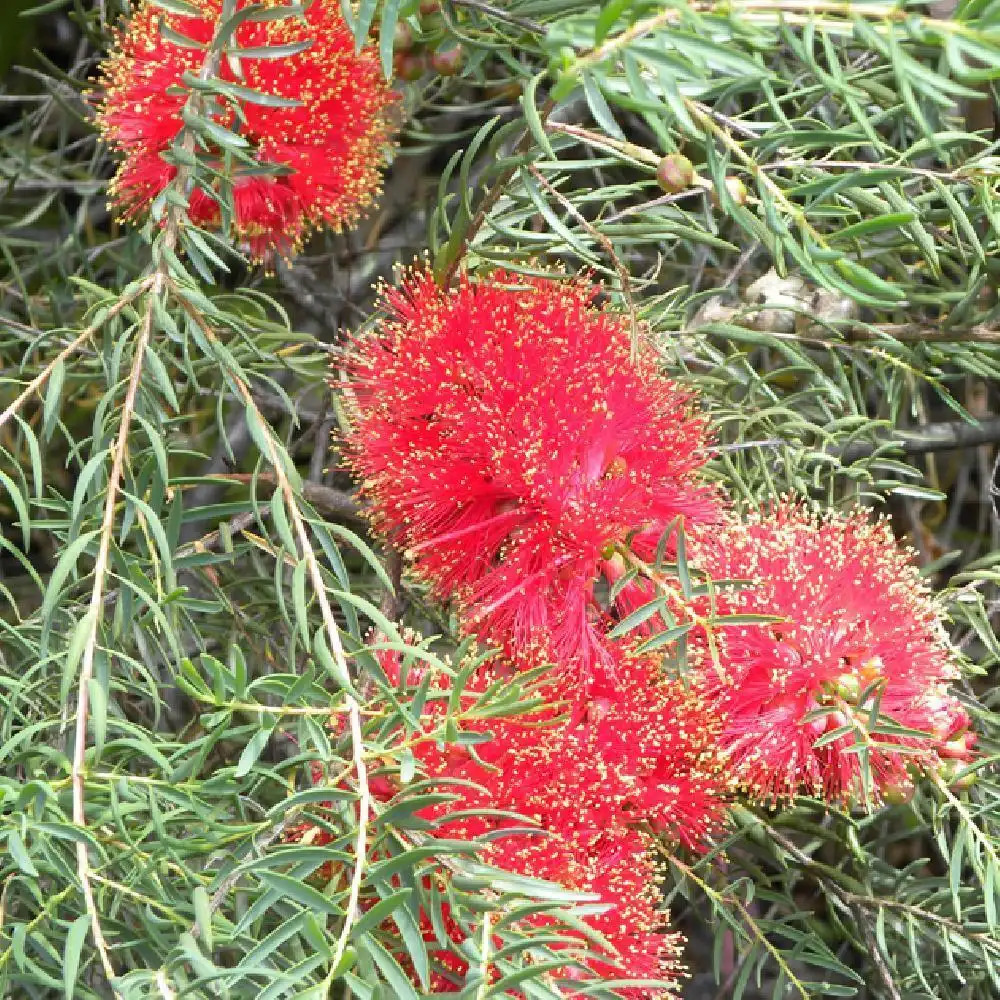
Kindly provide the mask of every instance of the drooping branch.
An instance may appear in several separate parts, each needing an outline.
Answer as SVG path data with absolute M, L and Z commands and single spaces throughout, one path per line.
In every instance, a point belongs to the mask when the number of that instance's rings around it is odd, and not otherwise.
M 873 442 L 854 442 L 841 452 L 840 457 L 847 464 L 868 456 L 890 445 L 897 447 L 906 455 L 916 455 L 984 446 L 1000 443 L 1000 416 L 980 421 L 974 424 L 963 421 L 946 422 L 927 425 L 913 430 L 896 430 L 892 436 Z

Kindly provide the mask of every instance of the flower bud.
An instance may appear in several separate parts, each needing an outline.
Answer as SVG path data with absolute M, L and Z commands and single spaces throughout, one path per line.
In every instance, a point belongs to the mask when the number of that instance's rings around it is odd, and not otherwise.
M 414 42 L 414 36 L 411 27 L 404 21 L 398 21 L 395 26 L 393 36 L 393 48 L 394 52 L 403 53 L 411 50 Z
M 666 193 L 677 193 L 691 187 L 695 174 L 692 162 L 685 155 L 678 153 L 672 153 L 662 158 L 656 170 L 656 177 L 659 185 Z
M 741 179 L 734 177 L 727 177 L 724 182 L 726 190 L 730 199 L 737 205 L 744 206 L 747 202 L 748 194 L 747 189 L 744 183 Z M 713 190 L 712 197 L 713 204 L 717 207 L 721 207 L 721 200 L 716 190 Z
M 411 82 L 420 79 L 425 70 L 425 62 L 422 55 L 410 53 L 400 53 L 395 56 L 393 62 L 396 76 L 402 80 Z
M 420 0 L 419 9 L 420 14 L 425 16 L 433 14 L 440 10 L 440 0 Z
M 464 60 L 464 54 L 461 46 L 455 46 L 451 48 L 437 50 L 431 56 L 430 62 L 433 70 L 442 76 L 452 76 L 459 72 Z
M 835 694 L 849 703 L 856 704 L 861 691 L 861 683 L 855 675 L 848 673 L 844 673 L 835 679 L 833 689 Z

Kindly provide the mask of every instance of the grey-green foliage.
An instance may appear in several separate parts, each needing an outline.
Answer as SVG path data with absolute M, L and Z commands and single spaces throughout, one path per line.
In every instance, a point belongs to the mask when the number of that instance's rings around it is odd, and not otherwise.
M 556 887 L 496 881 L 460 844 L 427 845 L 417 779 L 385 823 L 372 811 L 358 889 L 382 919 L 349 924 L 361 794 L 352 721 L 362 727 L 369 768 L 409 768 L 393 734 L 414 731 L 421 692 L 396 692 L 369 645 L 372 627 L 447 678 L 466 651 L 447 661 L 398 632 L 386 574 L 343 493 L 303 477 L 338 404 L 305 429 L 295 419 L 299 390 L 320 385 L 337 350 L 304 332 L 293 285 L 240 271 L 224 237 L 180 225 L 183 197 L 162 204 L 164 227 L 111 229 L 103 206 L 108 160 L 91 135 L 79 94 L 122 3 L 38 5 L 79 40 L 68 73 L 50 64 L 13 77 L 0 149 L 3 304 L 0 308 L 0 509 L 4 521 L 0 627 L 0 994 L 15 997 L 112 995 L 93 934 L 98 924 L 123 997 L 419 996 L 394 957 L 404 955 L 426 989 L 430 962 L 417 925 L 422 911 L 441 929 L 442 903 L 466 931 L 467 996 L 503 995 L 477 978 L 484 925 L 509 949 L 497 966 L 513 976 L 527 953 L 543 968 L 549 943 L 511 925 L 521 903 L 564 904 Z M 438 270 L 493 263 L 586 265 L 606 278 L 615 300 L 648 323 L 667 367 L 703 393 L 723 445 L 712 469 L 742 504 L 792 489 L 838 504 L 895 495 L 917 519 L 945 486 L 936 463 L 916 467 L 892 445 L 897 428 L 967 413 L 974 383 L 996 378 L 996 143 L 966 123 L 971 106 L 1000 74 L 1000 4 L 962 3 L 950 19 L 894 3 L 673 3 L 447 0 L 440 14 L 420 19 L 414 3 L 362 3 L 350 13 L 359 33 L 406 18 L 427 42 L 461 40 L 467 57 L 460 82 L 425 81 L 405 93 L 407 153 L 440 149 L 446 163 L 428 209 L 428 246 Z M 985 755 L 971 793 L 928 785 L 911 804 L 853 817 L 804 801 L 780 813 L 741 809 L 712 857 L 668 863 L 671 908 L 711 926 L 721 995 L 989 998 L 999 993 L 997 715 L 989 684 L 998 650 L 991 626 L 997 579 L 989 534 L 958 535 L 968 560 L 946 594 L 958 642 L 986 673 L 967 692 Z M 698 189 L 664 197 L 653 178 L 660 156 L 680 149 L 695 163 Z M 774 268 L 776 281 L 802 279 L 793 315 L 743 296 L 748 283 Z M 531 690 L 494 691 L 464 713 L 514 712 Z M 176 158 L 197 184 L 211 175 L 181 137 Z M 288 830 L 306 822 L 327 834 L 306 845 L 282 846 Z M 560 995 L 539 972 L 517 986 L 533 998 Z M 441 717 L 442 737 L 455 739 L 464 717 L 453 704 Z M 82 754 L 74 741 L 81 696 L 89 701 Z M 310 787 L 311 760 L 339 789 Z M 436 613 L 411 593 L 412 625 Z M 74 776 L 82 789 L 84 827 L 74 822 Z M 742 179 L 747 199 L 726 194 L 726 178 Z

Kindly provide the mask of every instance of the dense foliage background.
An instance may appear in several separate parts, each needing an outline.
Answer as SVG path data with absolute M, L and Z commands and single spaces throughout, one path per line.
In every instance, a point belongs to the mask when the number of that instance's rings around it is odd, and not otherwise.
M 366 792 L 365 768 L 408 766 L 383 745 L 411 708 L 383 697 L 366 639 L 372 625 L 403 646 L 400 624 L 441 638 L 426 657 L 453 651 L 453 624 L 400 574 L 399 559 L 373 548 L 337 450 L 344 401 L 325 387 L 346 335 L 371 322 L 374 282 L 426 250 L 439 273 L 491 263 L 559 262 L 603 276 L 611 301 L 650 324 L 665 367 L 700 389 L 722 445 L 712 467 L 742 504 L 793 490 L 841 506 L 857 501 L 890 511 L 952 615 L 952 639 L 968 662 L 967 698 L 984 754 L 970 791 L 928 782 L 911 802 L 853 815 L 805 799 L 789 810 L 738 809 L 718 853 L 670 862 L 664 875 L 674 921 L 690 935 L 688 997 L 990 998 L 1000 994 L 997 622 L 1000 542 L 994 499 L 1000 363 L 1000 186 L 994 81 L 1000 78 L 1000 4 L 742 0 L 729 3 L 557 0 L 445 0 L 438 10 L 411 0 L 365 0 L 350 13 L 359 39 L 375 24 L 385 65 L 415 79 L 398 80 L 400 142 L 376 210 L 346 236 L 318 235 L 294 262 L 252 268 L 211 235 L 181 225 L 183 205 L 170 205 L 164 228 L 116 225 L 105 202 L 113 162 L 94 134 L 88 90 L 125 0 L 14 0 L 0 10 L 0 358 L 0 992 L 9 997 L 417 997 L 393 955 L 402 946 L 417 970 L 428 961 L 413 918 L 427 890 L 419 875 L 433 853 L 415 819 L 419 792 L 381 816 Z M 517 899 L 561 899 L 552 887 L 499 882 L 452 844 L 453 898 L 496 923 Z M 332 794 L 303 778 L 311 758 L 344 781 L 329 845 L 281 847 L 282 834 Z M 655 179 L 662 156 L 679 150 L 695 164 L 697 178 L 667 194 Z M 383 896 L 396 924 L 356 919 L 355 891 Z M 518 986 L 533 998 L 557 995 L 539 979 Z M 478 982 L 468 996 L 502 995 L 506 985 Z M 314 875 L 327 864 L 338 871 L 321 893 Z M 357 866 L 357 846 L 383 860 Z M 331 710 L 348 720 L 331 738 Z

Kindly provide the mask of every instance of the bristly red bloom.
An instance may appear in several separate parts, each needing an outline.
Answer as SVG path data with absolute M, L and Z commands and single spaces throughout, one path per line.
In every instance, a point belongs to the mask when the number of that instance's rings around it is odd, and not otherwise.
M 588 914 L 583 921 L 608 942 L 608 950 L 576 931 L 559 926 L 556 916 L 544 911 L 525 917 L 522 924 L 559 933 L 566 940 L 548 945 L 568 963 L 550 975 L 563 983 L 568 997 L 586 997 L 572 991 L 571 982 L 590 983 L 602 979 L 625 979 L 657 981 L 663 986 L 619 987 L 614 994 L 629 1000 L 656 1000 L 673 996 L 683 972 L 680 957 L 683 941 L 680 934 L 666 930 L 661 895 L 656 885 L 659 877 L 649 836 L 633 829 L 619 827 L 608 830 L 587 843 L 570 841 L 551 835 L 515 835 L 498 841 L 497 850 L 484 860 L 512 872 L 557 883 L 576 892 L 594 894 L 604 912 Z M 432 977 L 435 993 L 462 992 L 468 965 L 451 950 L 437 948 L 431 954 L 442 970 Z M 453 920 L 447 928 L 453 944 L 460 943 L 465 935 Z M 421 921 L 427 943 L 438 941 L 428 920 Z
M 340 0 L 314 0 L 303 15 L 271 20 L 244 20 L 236 29 L 219 65 L 217 77 L 234 87 L 234 102 L 210 106 L 216 123 L 241 135 L 257 165 L 252 171 L 236 162 L 232 179 L 236 234 L 255 259 L 269 258 L 273 252 L 291 254 L 314 226 L 338 229 L 354 224 L 378 193 L 390 130 L 386 111 L 394 96 L 383 79 L 377 53 L 369 47 L 356 54 L 353 37 L 341 14 Z M 185 73 L 198 75 L 206 58 L 205 44 L 212 39 L 223 8 L 222 0 L 188 0 L 202 15 L 196 18 L 166 11 L 149 0 L 141 0 L 128 23 L 117 32 L 115 47 L 103 66 L 105 90 L 97 120 L 105 138 L 124 158 L 111 187 L 111 198 L 127 220 L 145 212 L 177 173 L 162 157 L 180 132 L 187 89 L 179 86 Z M 196 188 L 191 194 L 187 213 L 195 224 L 211 227 L 220 225 L 219 206 L 211 196 Z M 161 32 L 165 28 L 198 44 L 186 46 Z M 248 89 L 262 95 L 258 101 L 245 96 Z M 272 56 L 286 46 L 291 54 Z
M 887 520 L 871 523 L 863 511 L 816 516 L 799 503 L 784 501 L 719 530 L 692 533 L 690 558 L 714 579 L 751 580 L 748 588 L 724 587 L 716 611 L 721 614 L 743 613 L 778 616 L 773 624 L 736 624 L 719 628 L 719 662 L 715 664 L 704 640 L 692 642 L 705 678 L 726 719 L 723 741 L 739 778 L 749 792 L 770 801 L 802 791 L 845 804 L 864 798 L 859 743 L 867 743 L 873 802 L 899 795 L 911 787 L 911 769 L 937 769 L 943 758 L 968 760 L 973 742 L 967 715 L 946 687 L 955 672 L 938 613 L 908 553 L 897 546 Z M 871 724 L 873 707 L 884 719 Z
M 466 719 L 463 730 L 492 736 L 483 743 L 442 744 L 431 738 L 407 738 L 423 777 L 455 800 L 426 807 L 418 815 L 434 824 L 435 836 L 468 841 L 482 838 L 481 859 L 506 871 L 552 881 L 578 891 L 596 894 L 607 909 L 583 919 L 609 942 L 606 950 L 571 931 L 564 945 L 567 965 L 555 975 L 571 981 L 598 978 L 658 979 L 669 984 L 678 980 L 680 939 L 666 930 L 648 828 L 696 850 L 705 848 L 708 835 L 721 824 L 725 783 L 717 750 L 719 720 L 703 697 L 674 680 L 660 678 L 652 660 L 625 657 L 585 695 L 562 680 L 534 691 L 542 705 L 528 715 Z M 442 941 L 435 952 L 440 968 L 433 985 L 440 992 L 458 991 L 464 982 L 464 962 Z M 399 652 L 383 650 L 375 654 L 391 683 L 419 683 L 424 669 L 410 670 L 404 682 Z M 511 672 L 505 665 L 475 673 L 464 689 L 470 706 L 496 681 Z M 621 995 L 636 1000 L 668 995 L 660 988 L 621 989 Z M 437 730 L 445 702 L 431 697 L 428 736 Z M 391 805 L 395 793 L 406 795 L 398 786 L 373 789 L 378 799 Z M 533 927 L 548 927 L 555 918 L 545 913 L 527 919 Z M 465 937 L 457 922 L 449 921 L 448 933 L 453 945 Z M 291 840 L 320 839 L 306 827 L 295 828 Z M 427 920 L 422 927 L 429 945 L 437 938 Z
M 677 979 L 679 939 L 664 931 L 650 842 L 633 824 L 646 824 L 673 840 L 698 850 L 720 822 L 724 783 L 717 747 L 719 721 L 701 697 L 675 682 L 659 678 L 649 660 L 625 659 L 585 696 L 575 701 L 563 686 L 549 693 L 548 707 L 528 717 L 497 718 L 470 728 L 493 733 L 491 742 L 478 744 L 473 755 L 466 747 L 421 743 L 414 749 L 428 778 L 460 780 L 462 785 L 442 787 L 459 795 L 459 801 L 429 811 L 440 820 L 437 835 L 462 839 L 491 835 L 483 858 L 501 868 L 599 895 L 609 910 L 587 918 L 588 924 L 607 938 L 614 952 L 582 963 L 597 977 Z M 538 834 L 524 832 L 522 824 L 496 812 L 513 811 L 538 823 Z M 622 990 L 622 996 L 641 998 L 661 995 L 660 991 Z M 568 718 L 558 718 L 560 696 L 570 707 Z
M 672 841 L 692 850 L 704 849 L 709 835 L 720 826 L 725 782 L 719 749 L 720 717 L 702 694 L 676 681 L 660 677 L 652 661 L 619 657 L 613 671 L 599 677 L 584 696 L 563 690 L 571 706 L 568 722 L 538 737 L 530 732 L 528 742 L 502 768 L 514 770 L 510 795 L 518 799 L 518 809 L 533 815 L 546 814 L 546 825 L 563 831 L 578 826 L 644 822 Z M 502 734 L 503 742 L 518 746 L 507 726 Z
M 588 680 L 597 667 L 610 665 L 603 620 L 608 616 L 594 582 L 612 575 L 616 548 L 631 543 L 636 551 L 651 552 L 665 528 L 678 516 L 694 523 L 719 518 L 719 494 L 699 475 L 707 458 L 706 427 L 692 394 L 659 374 L 648 346 L 632 359 L 628 318 L 594 304 L 600 288 L 583 279 L 520 276 L 499 271 L 481 279 L 463 276 L 454 291 L 438 289 L 430 272 L 408 271 L 399 289 L 387 291 L 388 318 L 359 344 L 352 367 L 358 405 L 351 454 L 376 526 L 412 557 L 415 571 L 429 582 L 438 597 L 457 600 L 471 633 L 502 646 L 518 660 L 551 659 Z
M 609 910 L 586 918 L 589 925 L 606 937 L 614 952 L 582 962 L 594 976 L 674 980 L 678 974 L 678 938 L 664 931 L 650 840 L 635 827 L 644 823 L 676 842 L 699 850 L 720 822 L 724 782 L 717 747 L 719 720 L 699 695 L 658 676 L 649 660 L 625 659 L 585 696 L 567 691 L 565 684 L 548 693 L 547 707 L 531 715 L 493 719 L 470 726 L 475 731 L 491 731 L 493 739 L 474 748 L 421 742 L 413 748 L 427 777 L 458 796 L 458 801 L 427 810 L 427 816 L 438 820 L 437 835 L 468 840 L 490 834 L 483 859 L 501 868 L 599 895 Z M 537 823 L 538 833 L 531 833 L 503 812 L 523 815 Z M 660 990 L 622 990 L 622 996 L 645 998 L 662 995 Z M 563 976 L 585 975 L 568 966 Z M 560 717 L 568 702 L 568 718 Z

